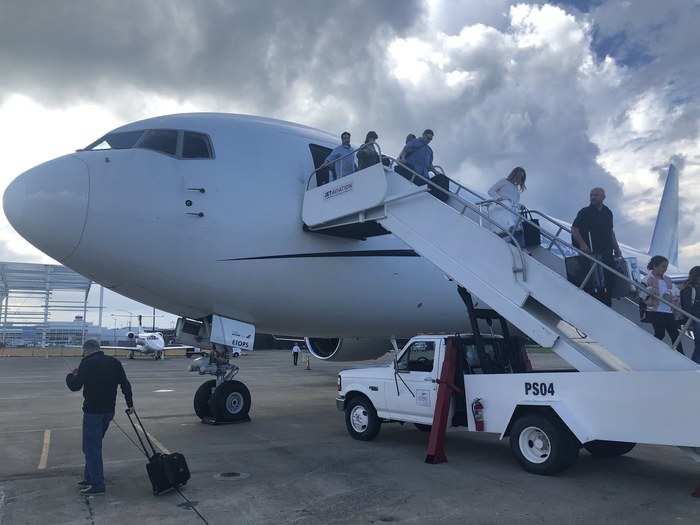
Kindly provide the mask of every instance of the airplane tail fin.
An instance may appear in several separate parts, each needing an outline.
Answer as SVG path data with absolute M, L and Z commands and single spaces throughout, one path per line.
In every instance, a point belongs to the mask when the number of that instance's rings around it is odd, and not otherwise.
M 674 164 L 670 164 L 667 177 L 664 188 L 657 218 L 655 224 L 653 232 L 649 251 L 649 255 L 661 255 L 667 258 L 672 265 L 677 266 L 678 262 L 678 236 L 679 214 L 679 188 L 678 171 Z

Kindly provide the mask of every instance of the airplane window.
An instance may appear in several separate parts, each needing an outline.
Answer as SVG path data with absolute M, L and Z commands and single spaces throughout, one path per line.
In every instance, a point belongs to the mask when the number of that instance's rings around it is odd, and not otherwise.
M 85 150 L 125 149 L 132 148 L 145 132 L 142 130 L 138 130 L 136 131 L 131 131 L 110 133 L 102 137 L 85 148 Z
M 141 141 L 139 142 L 137 147 L 156 151 L 175 156 L 177 148 L 177 138 L 178 132 L 175 130 L 157 130 L 148 130 Z
M 205 134 L 185 131 L 184 133 L 182 157 L 185 158 L 212 158 L 212 153 L 209 139 Z

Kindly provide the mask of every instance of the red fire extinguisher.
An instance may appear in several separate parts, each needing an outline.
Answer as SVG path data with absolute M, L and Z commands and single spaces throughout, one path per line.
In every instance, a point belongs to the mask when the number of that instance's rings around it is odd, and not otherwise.
M 475 430 L 479 432 L 484 431 L 484 407 L 480 398 L 476 398 L 472 403 L 471 407 L 475 423 Z

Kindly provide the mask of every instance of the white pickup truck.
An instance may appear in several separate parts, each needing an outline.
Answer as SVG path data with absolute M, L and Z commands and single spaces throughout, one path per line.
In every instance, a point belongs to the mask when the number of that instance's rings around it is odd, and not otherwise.
M 477 345 L 473 336 L 459 336 L 455 340 L 459 349 L 455 384 L 464 391 L 452 395 L 448 427 L 493 433 L 509 438 L 512 451 L 525 470 L 539 474 L 552 474 L 564 470 L 575 462 L 582 446 L 594 455 L 611 457 L 626 454 L 638 443 L 680 446 L 695 459 L 700 460 L 700 418 L 696 415 L 700 402 L 700 371 L 578 372 L 574 370 L 532 371 L 524 349 L 519 343 L 496 336 L 482 336 L 482 345 Z M 413 337 L 397 354 L 393 362 L 383 366 L 343 370 L 338 376 L 337 408 L 345 413 L 347 430 L 353 438 L 367 441 L 375 438 L 384 422 L 414 423 L 420 430 L 429 430 L 433 421 L 438 387 L 448 336 L 440 335 L 426 336 Z

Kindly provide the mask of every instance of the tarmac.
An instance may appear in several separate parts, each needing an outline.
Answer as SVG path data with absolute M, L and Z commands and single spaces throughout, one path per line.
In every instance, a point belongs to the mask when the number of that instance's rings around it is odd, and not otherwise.
M 357 364 L 311 361 L 311 371 L 291 365 L 291 355 L 284 351 L 257 351 L 239 359 L 240 379 L 248 385 L 254 398 L 250 422 L 220 426 L 203 425 L 193 414 L 192 395 L 205 378 L 186 371 L 190 361 L 184 358 L 122 360 L 133 386 L 136 407 L 159 447 L 185 454 L 193 477 L 182 491 L 191 504 L 175 493 L 153 497 L 145 470 L 145 459 L 113 423 L 104 442 L 107 494 L 90 498 L 80 497 L 76 484 L 82 473 L 80 393 L 70 393 L 64 385 L 65 373 L 78 365 L 79 358 L 4 357 L 0 362 L 0 524 L 203 524 L 190 506 L 194 505 L 210 524 L 444 523 L 448 521 L 463 523 L 700 523 L 700 500 L 689 495 L 700 482 L 700 467 L 676 448 L 637 446 L 628 456 L 607 460 L 595 459 L 582 450 L 577 465 L 557 477 L 542 477 L 525 473 L 512 457 L 507 440 L 467 432 L 448 433 L 446 440 L 448 463 L 435 466 L 423 463 L 428 435 L 408 425 L 385 424 L 376 440 L 365 443 L 349 438 L 342 414 L 335 408 L 336 372 Z M 130 433 L 119 394 L 116 422 Z M 536 364 L 548 360 L 541 356 L 532 356 Z

